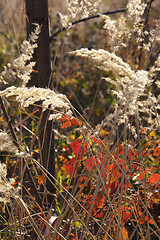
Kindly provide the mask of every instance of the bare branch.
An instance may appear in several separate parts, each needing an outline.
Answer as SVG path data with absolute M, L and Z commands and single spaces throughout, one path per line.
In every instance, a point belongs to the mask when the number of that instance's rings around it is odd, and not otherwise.
M 114 11 L 109 11 L 99 14 L 94 15 L 89 17 L 74 21 L 73 23 L 72 21 L 72 25 L 73 25 L 83 22 L 96 18 L 99 18 L 101 14 L 102 15 L 109 15 L 119 13 L 126 12 L 127 9 L 125 7 L 124 9 L 112 10 Z M 60 29 L 54 33 L 54 34 L 50 36 L 50 41 L 51 41 L 60 33 L 67 30 L 69 28 L 62 27 L 64 28 Z

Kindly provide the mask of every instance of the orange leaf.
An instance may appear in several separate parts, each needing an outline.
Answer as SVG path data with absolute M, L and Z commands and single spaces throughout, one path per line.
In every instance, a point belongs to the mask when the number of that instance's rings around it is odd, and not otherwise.
M 150 218 L 149 223 L 154 225 L 154 223 L 152 219 L 151 220 Z
M 147 128 L 145 128 L 140 131 L 143 133 L 145 133 L 147 130 Z
M 43 175 L 39 175 L 38 178 L 38 184 L 40 184 L 40 185 L 44 183 L 44 180 Z
M 149 182 L 153 184 L 157 183 L 159 181 L 160 177 L 160 175 L 156 173 L 153 173 L 148 179 Z
M 121 231 L 119 234 L 119 239 L 118 237 L 119 240 L 122 239 L 129 240 L 128 232 L 125 227 L 122 227 L 123 239 L 121 236 Z
M 66 121 L 61 127 L 61 129 L 65 129 L 71 126 L 71 122 L 70 121 Z
M 110 133 L 106 131 L 102 129 L 101 129 L 100 134 L 100 136 L 108 135 Z
M 17 187 L 20 182 L 21 181 L 16 181 L 11 184 L 13 187 Z

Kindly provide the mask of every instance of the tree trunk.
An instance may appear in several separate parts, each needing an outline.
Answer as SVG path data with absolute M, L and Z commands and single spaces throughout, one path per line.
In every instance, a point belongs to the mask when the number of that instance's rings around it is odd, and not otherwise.
M 33 86 L 45 88 L 50 87 L 51 77 L 51 69 L 50 46 L 49 30 L 48 17 L 48 0 L 25 0 L 26 5 L 27 25 L 27 39 L 30 34 L 35 28 L 34 23 L 38 23 L 41 27 L 41 32 L 39 36 L 38 43 L 38 47 L 35 51 L 33 60 L 31 60 L 36 62 L 35 70 L 32 74 L 31 80 L 29 81 L 28 86 Z M 48 121 L 49 111 L 44 111 L 39 128 L 39 135 L 40 149 L 42 165 L 47 169 L 50 174 L 55 177 L 55 161 L 54 140 L 53 123 L 52 121 Z M 54 193 L 55 189 L 52 183 L 48 180 L 46 180 L 46 185 L 47 189 L 50 193 Z M 48 195 L 47 199 L 50 204 L 53 202 L 53 197 L 50 195 Z

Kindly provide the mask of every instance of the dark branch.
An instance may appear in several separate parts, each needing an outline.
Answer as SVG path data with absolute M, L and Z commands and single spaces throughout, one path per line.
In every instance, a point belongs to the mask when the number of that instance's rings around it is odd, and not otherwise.
M 89 17 L 74 21 L 73 23 L 72 21 L 72 25 L 73 25 L 83 22 L 93 19 L 101 17 L 99 16 L 102 15 L 109 15 L 119 13 L 126 12 L 127 9 L 125 8 L 123 9 L 121 9 L 110 11 L 105 12 L 100 14 L 94 15 Z M 52 35 L 51 34 L 50 41 L 51 41 L 60 33 L 68 29 L 69 28 L 62 27 L 64 28 L 60 29 L 57 31 Z
M 149 31 L 147 28 L 148 28 L 149 19 L 150 9 L 151 11 L 151 6 L 154 1 L 155 0 L 150 0 L 152 1 L 147 2 L 147 6 L 145 10 L 145 19 L 141 35 L 142 36 L 146 30 Z M 148 40 L 148 36 L 144 37 L 143 36 L 143 41 L 141 43 L 139 56 L 138 57 L 139 61 L 138 65 L 138 69 L 140 69 L 140 66 L 143 54 L 143 46 L 145 42 L 147 45 Z

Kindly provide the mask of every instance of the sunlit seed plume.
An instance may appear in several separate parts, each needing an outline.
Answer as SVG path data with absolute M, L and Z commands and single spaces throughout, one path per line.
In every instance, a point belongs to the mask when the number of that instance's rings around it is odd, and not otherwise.
M 61 21 L 62 26 L 66 28 L 69 27 L 71 27 L 72 24 L 71 23 L 77 18 L 85 18 L 97 12 L 98 10 L 99 5 L 101 1 L 101 0 L 96 1 L 94 0 L 88 0 L 90 1 L 84 0 L 80 0 L 82 1 L 76 0 L 66 0 L 67 6 L 67 13 L 68 14 L 64 15 L 60 13 L 59 13 Z
M 135 134 L 136 132 L 135 127 L 130 124 L 130 117 L 138 117 L 140 126 L 143 124 L 143 120 L 146 120 L 150 126 L 159 126 L 159 116 L 157 111 L 160 107 L 160 99 L 156 98 L 149 91 L 148 93 L 147 87 L 150 87 L 153 81 L 153 80 L 150 76 L 150 72 L 142 70 L 134 71 L 131 68 L 128 63 L 126 63 L 119 57 L 115 54 L 101 49 L 97 50 L 80 49 L 69 54 L 78 56 L 85 57 L 92 61 L 95 66 L 102 70 L 107 71 L 105 72 L 111 71 L 113 74 L 115 79 L 107 78 L 103 78 L 112 85 L 113 89 L 112 92 L 116 97 L 117 100 L 114 106 L 114 112 L 108 115 L 103 122 L 103 126 L 104 125 L 112 126 L 113 123 L 119 125 L 123 123 L 127 124 L 131 131 Z
M 14 60 L 12 64 L 10 63 L 6 64 L 8 65 L 4 67 L 4 71 L 1 73 L 0 80 L 6 83 L 8 82 L 12 82 L 18 78 L 20 80 L 20 84 L 23 86 L 25 86 L 28 82 L 30 80 L 31 76 L 30 76 L 36 63 L 31 61 L 30 61 L 33 57 L 33 55 L 34 51 L 37 46 L 36 40 L 37 40 L 41 29 L 39 25 L 37 24 L 35 24 L 36 26 L 35 30 L 31 34 L 28 41 L 26 40 L 23 41 L 21 45 L 21 54 L 18 58 Z
M 111 17 L 105 15 L 101 15 L 101 18 L 104 22 L 103 28 L 107 31 L 107 34 L 109 38 L 109 45 L 112 51 L 115 52 L 121 47 L 126 47 L 127 45 L 124 41 L 125 36 L 129 35 L 128 34 L 128 29 L 126 25 L 126 18 L 122 15 L 118 20 L 112 20 Z
M 128 18 L 132 20 L 133 22 L 134 20 L 134 24 L 136 24 L 141 20 L 141 16 L 142 16 L 147 5 L 148 4 L 142 3 L 142 1 L 140 0 L 129 0 L 127 6 L 127 8 Z
M 42 110 L 44 111 L 49 108 L 51 110 L 55 111 L 55 113 L 50 115 L 49 121 L 50 120 L 57 117 L 56 112 L 60 118 L 59 113 L 64 113 L 68 115 L 71 115 L 71 105 L 69 101 L 65 95 L 57 93 L 53 90 L 41 88 L 33 87 L 28 88 L 23 86 L 24 87 L 19 87 L 17 88 L 13 86 L 12 87 L 8 87 L 8 88 L 2 91 L 0 91 L 1 96 L 9 97 L 14 96 L 16 97 L 16 101 L 20 103 L 22 108 L 25 108 L 39 101 L 42 101 Z

